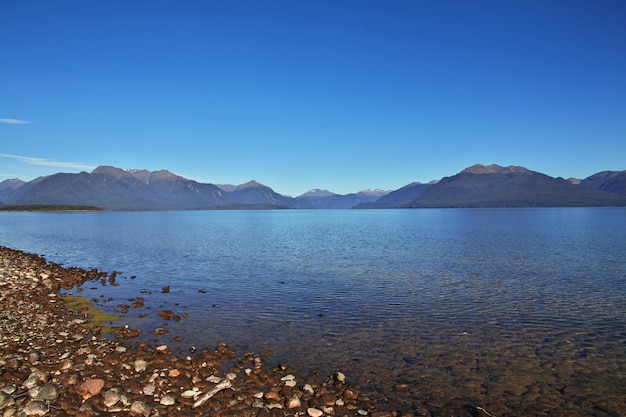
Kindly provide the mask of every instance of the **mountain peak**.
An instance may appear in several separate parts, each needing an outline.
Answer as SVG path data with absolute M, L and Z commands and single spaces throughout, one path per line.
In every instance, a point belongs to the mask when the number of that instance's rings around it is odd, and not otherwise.
M 313 189 L 301 195 L 300 197 L 319 198 L 328 197 L 336 194 L 326 189 Z
M 483 174 L 494 174 L 492 173 L 505 174 L 515 173 L 524 174 L 529 174 L 533 172 L 521 166 L 513 166 L 503 167 L 496 164 L 493 164 L 486 166 L 479 164 L 475 164 L 475 165 L 468 167 L 460 173 Z
M 143 169 L 123 169 L 110 166 L 99 166 L 91 172 L 91 173 L 112 176 L 118 179 L 129 176 L 146 183 L 153 179 L 157 179 L 161 180 L 166 179 L 170 179 L 183 178 L 166 170 L 152 171 L 153 172 Z
M 0 183 L 0 190 L 4 189 L 15 190 L 22 186 L 23 185 L 27 183 L 17 178 L 13 178 L 15 179 L 8 179 L 1 182 Z
M 247 188 L 262 187 L 266 187 L 265 185 L 261 184 L 254 180 L 252 180 L 250 181 L 239 185 L 234 188 L 238 190 L 239 190 Z

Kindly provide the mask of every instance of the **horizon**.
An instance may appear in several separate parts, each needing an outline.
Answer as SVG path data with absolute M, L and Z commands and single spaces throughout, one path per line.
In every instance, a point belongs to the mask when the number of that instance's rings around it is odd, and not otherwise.
M 6 40 L 0 70 L 0 144 L 0 181 L 16 177 L 26 181 L 60 172 L 89 172 L 101 165 L 156 171 L 162 168 L 188 179 L 210 184 L 242 184 L 253 179 L 283 195 L 298 196 L 317 188 L 344 195 L 366 189 L 395 190 L 413 182 L 425 183 L 455 174 L 476 163 L 521 166 L 554 177 L 582 179 L 604 170 L 623 171 L 626 152 L 626 54 L 622 51 L 626 32 L 626 3 L 618 2 L 557 1 L 548 3 L 451 0 L 437 3 L 405 1 L 379 2 L 270 2 L 138 2 L 61 0 L 57 2 L 6 2 L 0 5 L 0 36 Z
M 477 167 L 488 168 L 494 166 L 500 168 L 519 168 L 528 169 L 519 165 L 502 166 L 498 164 L 490 164 L 486 165 L 478 163 L 467 167 L 460 171 L 452 174 L 449 174 L 437 179 L 433 179 L 427 182 L 411 181 L 395 189 L 383 189 L 367 187 L 360 190 L 355 190 L 344 193 L 338 193 L 328 189 L 316 187 L 308 190 L 297 195 L 286 194 L 274 188 L 271 184 L 261 183 L 254 179 L 249 180 L 238 184 L 232 183 L 204 183 L 214 185 L 227 191 L 231 187 L 238 187 L 252 183 L 271 188 L 275 192 L 286 197 L 297 198 L 313 192 L 328 192 L 334 195 L 339 195 L 356 194 L 364 192 L 377 192 L 381 191 L 387 194 L 412 184 L 436 184 L 444 178 L 453 176 L 472 168 Z M 89 171 L 71 172 L 58 172 L 43 176 L 38 177 L 28 181 L 18 178 L 9 178 L 0 181 L 0 184 L 5 181 L 11 181 L 18 180 L 27 183 L 36 179 L 57 174 L 66 174 L 93 173 L 96 169 L 104 167 L 118 169 L 129 173 L 145 171 L 152 173 L 163 171 L 182 177 L 187 180 L 194 180 L 183 176 L 164 168 L 152 171 L 138 168 L 126 168 L 116 167 L 109 165 L 101 165 Z M 569 181 L 573 180 L 577 180 L 581 181 L 593 175 L 603 172 L 609 172 L 609 170 L 602 170 L 582 178 L 556 176 L 552 178 L 563 178 Z M 619 170 L 611 172 L 626 172 L 626 170 Z M 534 170 L 528 171 L 546 174 Z

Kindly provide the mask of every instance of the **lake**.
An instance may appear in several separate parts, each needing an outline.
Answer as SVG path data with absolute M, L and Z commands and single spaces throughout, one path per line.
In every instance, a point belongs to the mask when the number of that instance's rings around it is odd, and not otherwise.
M 474 209 L 214 211 L 31 213 L 0 213 L 0 245 L 46 255 L 46 259 L 69 266 L 120 272 L 117 287 L 85 284 L 82 295 L 100 298 L 103 309 L 112 310 L 136 296 L 145 297 L 148 308 L 132 309 L 123 318 L 127 324 L 144 329 L 143 338 L 153 343 L 165 343 L 184 356 L 190 347 L 211 348 L 222 342 L 256 352 L 271 349 L 270 363 L 287 363 L 321 381 L 334 372 L 341 371 L 380 404 L 417 413 L 426 408 L 436 415 L 446 415 L 473 403 L 497 415 L 624 415 L 626 411 L 626 208 L 535 208 L 531 209 Z M 162 309 L 189 316 L 179 321 L 165 321 L 155 314 Z M 166 327 L 169 333 L 155 337 L 151 332 L 158 327 Z

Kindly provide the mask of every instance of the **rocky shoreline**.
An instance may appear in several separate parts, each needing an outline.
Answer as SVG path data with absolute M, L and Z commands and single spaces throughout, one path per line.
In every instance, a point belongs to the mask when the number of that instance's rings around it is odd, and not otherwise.
M 72 267 L 66 268 L 48 261 L 41 256 L 7 248 L 0 247 L 0 409 L 3 417 L 20 416 L 77 416 L 86 417 L 106 414 L 138 416 L 364 416 L 378 417 L 407 416 L 414 414 L 375 410 L 367 397 L 357 387 L 346 384 L 346 376 L 338 371 L 322 383 L 298 379 L 293 368 L 282 365 L 272 369 L 266 369 L 263 356 L 248 352 L 238 357 L 233 349 L 224 344 L 218 345 L 213 351 L 203 350 L 184 358 L 174 355 L 165 345 L 156 347 L 131 340 L 137 332 L 125 327 L 115 332 L 115 338 L 109 339 L 100 335 L 100 330 L 85 312 L 68 308 L 62 301 L 61 292 L 95 279 L 105 279 L 106 273 Z M 225 363 L 230 368 L 224 373 Z

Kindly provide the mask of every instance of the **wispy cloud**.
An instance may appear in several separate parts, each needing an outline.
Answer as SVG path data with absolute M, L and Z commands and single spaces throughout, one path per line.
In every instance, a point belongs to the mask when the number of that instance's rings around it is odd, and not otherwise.
M 13 159 L 18 161 L 32 165 L 43 166 L 47 166 L 59 168 L 76 169 L 92 170 L 96 168 L 96 166 L 88 164 L 76 162 L 69 162 L 55 161 L 47 159 L 41 158 L 32 157 L 15 155 L 0 153 L 0 157 Z
M 32 122 L 24 120 L 9 118 L 0 118 L 0 123 L 11 124 L 28 124 Z

